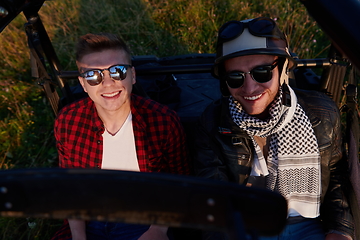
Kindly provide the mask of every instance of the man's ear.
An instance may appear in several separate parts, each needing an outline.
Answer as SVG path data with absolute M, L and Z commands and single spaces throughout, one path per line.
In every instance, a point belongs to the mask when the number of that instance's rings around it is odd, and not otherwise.
M 83 78 L 79 76 L 78 77 L 79 83 L 80 83 L 85 93 L 86 92 L 88 91 L 86 89 L 85 86 L 84 78 Z

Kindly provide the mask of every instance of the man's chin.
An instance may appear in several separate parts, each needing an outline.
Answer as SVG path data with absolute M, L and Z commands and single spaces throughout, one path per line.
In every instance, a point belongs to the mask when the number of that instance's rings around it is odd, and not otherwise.
M 260 119 L 264 119 L 268 117 L 268 110 L 267 112 L 265 108 L 265 110 L 255 109 L 244 108 L 244 109 L 248 114 L 252 116 Z

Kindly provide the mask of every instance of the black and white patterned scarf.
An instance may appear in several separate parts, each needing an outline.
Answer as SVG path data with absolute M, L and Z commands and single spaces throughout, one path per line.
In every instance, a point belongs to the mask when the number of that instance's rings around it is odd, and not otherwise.
M 309 120 L 302 108 L 297 102 L 296 96 L 291 88 L 289 87 L 291 95 L 291 107 L 284 106 L 281 102 L 281 92 L 270 108 L 270 117 L 264 121 L 250 115 L 245 112 L 238 101 L 230 96 L 229 103 L 230 113 L 234 122 L 251 136 L 255 149 L 255 157 L 253 165 L 252 175 L 262 175 L 266 176 L 267 182 L 267 188 L 278 192 L 284 196 L 288 202 L 289 216 L 300 216 L 312 218 L 319 216 L 319 208 L 321 188 L 320 157 L 317 140 Z M 253 136 L 269 138 L 268 158 L 265 160 L 262 151 Z

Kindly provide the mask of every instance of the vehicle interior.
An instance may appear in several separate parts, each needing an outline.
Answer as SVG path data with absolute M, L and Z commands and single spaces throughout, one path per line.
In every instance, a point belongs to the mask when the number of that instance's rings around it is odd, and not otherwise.
M 0 215 L 10 217 L 32 217 L 61 219 L 74 217 L 86 220 L 97 219 L 143 224 L 161 224 L 176 228 L 190 228 L 228 233 L 230 239 L 244 239 L 245 233 L 272 235 L 279 233 L 286 222 L 287 208 L 285 199 L 276 193 L 260 189 L 243 187 L 236 184 L 219 182 L 191 177 L 182 177 L 163 174 L 157 174 L 81 169 L 50 169 L 8 170 L 0 172 Z M 360 2 L 356 0 L 299 0 L 330 38 L 332 42 L 327 58 L 309 59 L 300 59 L 293 53 L 297 63 L 290 84 L 297 88 L 320 91 L 326 93 L 337 103 L 340 110 L 346 117 L 346 137 L 345 142 L 349 158 L 350 174 L 354 189 L 360 189 L 359 135 L 358 87 L 360 63 L 360 25 L 357 16 L 360 11 Z M 177 112 L 188 136 L 190 144 L 197 119 L 208 104 L 221 96 L 218 80 L 211 75 L 211 70 L 216 54 L 208 54 L 193 54 L 159 58 L 155 56 L 134 56 L 132 60 L 137 72 L 137 82 L 134 87 L 134 93 L 153 99 L 168 106 Z M 33 76 L 42 88 L 55 116 L 62 107 L 85 96 L 80 85 L 69 85 L 70 79 L 76 79 L 78 75 L 77 70 L 65 71 L 61 65 L 57 55 L 38 12 L 45 0 L 1 0 L 0 5 L 0 33 L 18 14 L 24 14 L 28 22 L 25 29 L 34 68 Z M 355 191 L 352 197 L 360 212 L 360 191 Z M 114 186 L 122 185 L 122 194 L 109 190 Z M 93 188 L 100 182 L 109 188 Z M 67 196 L 76 196 L 69 203 Z M 83 199 L 89 198 L 94 200 L 84 203 Z M 142 190 L 134 194 L 133 188 Z M 138 201 L 143 198 L 147 199 L 146 203 Z

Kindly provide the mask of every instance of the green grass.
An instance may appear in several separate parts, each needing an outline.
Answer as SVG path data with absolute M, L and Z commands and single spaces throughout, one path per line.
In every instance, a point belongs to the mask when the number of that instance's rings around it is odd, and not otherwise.
M 65 70 L 75 70 L 74 51 L 74 46 L 79 36 L 91 32 L 112 32 L 120 35 L 128 42 L 134 55 L 154 55 L 161 57 L 191 53 L 214 53 L 217 31 L 224 22 L 231 20 L 239 20 L 263 16 L 275 18 L 289 38 L 292 49 L 301 58 L 325 57 L 329 43 L 328 39 L 306 12 L 305 8 L 296 0 L 249 0 L 245 1 L 233 0 L 119 0 L 55 0 L 45 2 L 40 14 L 62 65 Z M 31 77 L 29 54 L 24 27 L 25 17 L 20 14 L 0 35 L 0 169 L 44 167 L 55 167 L 57 163 L 57 156 L 52 131 L 54 117 L 50 106 L 45 98 L 41 89 Z M 34 219 L 0 218 L 0 239 L 48 239 L 60 223 L 59 221 Z

